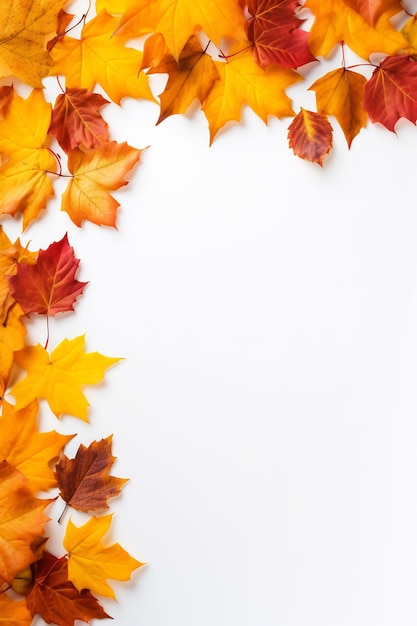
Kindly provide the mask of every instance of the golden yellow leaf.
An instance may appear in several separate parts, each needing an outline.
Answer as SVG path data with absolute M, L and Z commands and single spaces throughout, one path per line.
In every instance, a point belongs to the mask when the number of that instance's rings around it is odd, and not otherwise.
M 66 444 L 72 439 L 74 435 L 66 435 L 60 434 L 55 431 L 45 432 L 39 432 L 37 424 L 38 408 L 38 403 L 34 402 L 20 410 L 16 410 L 14 406 L 3 400 L 2 409 L 2 414 L 0 418 L 0 461 L 5 460 L 11 465 L 20 471 L 29 481 L 28 485 L 33 492 L 45 491 L 58 485 L 51 464 L 58 459 L 60 453 Z
M 210 144 L 219 130 L 229 121 L 240 121 L 243 106 L 248 105 L 266 124 L 270 115 L 280 118 L 286 116 L 293 116 L 290 98 L 285 93 L 286 88 L 301 80 L 301 76 L 291 69 L 271 66 L 264 70 L 254 61 L 252 51 L 248 46 L 248 42 L 244 40 L 231 49 L 230 56 L 226 62 L 218 62 L 217 67 L 220 79 L 214 83 L 213 87 L 201 107 L 210 125 Z
M 48 75 L 51 62 L 51 58 L 47 50 L 47 43 L 55 36 L 58 22 L 58 14 L 61 8 L 66 4 L 67 0 L 2 0 L 0 15 L 0 77 L 9 76 L 16 76 L 30 86 L 42 88 L 42 78 Z
M 125 36 L 136 37 L 142 34 L 153 32 L 162 34 L 170 51 L 177 60 L 189 37 L 194 34 L 196 30 L 202 30 L 215 45 L 219 47 L 223 38 L 229 38 L 239 40 L 245 37 L 245 28 L 246 20 L 239 0 L 229 0 L 225 2 L 216 2 L 208 0 L 130 0 L 126 11 L 120 22 L 117 32 L 123 32 Z
M 69 414 L 88 422 L 87 409 L 89 404 L 82 391 L 82 386 L 96 384 L 102 380 L 106 369 L 121 359 L 104 356 L 96 352 L 92 353 L 84 353 L 85 337 L 80 336 L 70 340 L 64 339 L 50 355 L 41 345 L 29 346 L 15 353 L 15 361 L 18 366 L 27 371 L 27 375 L 9 391 L 16 398 L 16 410 L 26 407 L 35 400 L 45 398 L 54 414 L 58 417 L 64 414 Z
M 363 106 L 364 94 L 366 79 L 363 75 L 344 68 L 340 68 L 327 73 L 316 81 L 310 88 L 316 92 L 317 111 L 322 114 L 327 115 L 333 115 L 339 123 L 343 131 L 349 147 L 354 138 L 366 124 L 368 117 L 367 113 Z
M 336 44 L 344 42 L 358 55 L 367 60 L 372 53 L 382 53 L 392 55 L 409 50 L 409 46 L 405 38 L 392 24 L 390 20 L 398 10 L 391 1 L 387 6 L 387 10 L 379 13 L 370 24 L 360 11 L 360 5 L 349 0 L 307 0 L 304 6 L 310 9 L 314 15 L 314 21 L 310 29 L 309 46 L 314 56 L 327 56 Z
M 112 519 L 112 514 L 101 517 L 93 517 L 81 527 L 77 527 L 69 520 L 63 542 L 64 547 L 68 554 L 68 577 L 78 590 L 89 589 L 93 594 L 97 594 L 115 599 L 114 591 L 108 583 L 107 579 L 123 581 L 129 580 L 133 571 L 143 565 L 133 557 L 117 543 L 107 546 L 102 544 L 102 539 L 109 531 Z
M 54 61 L 51 74 L 65 74 L 66 87 L 77 88 L 84 88 L 92 92 L 97 83 L 101 85 L 113 102 L 119 104 L 124 97 L 140 98 L 156 101 L 149 87 L 147 75 L 139 71 L 142 61 L 142 52 L 126 46 L 126 37 L 114 33 L 119 22 L 118 18 L 112 16 L 104 10 L 83 26 L 81 38 L 77 39 L 66 36 L 59 40 L 53 48 L 51 52 Z
M 100 225 L 115 226 L 116 212 L 119 204 L 109 192 L 118 189 L 126 184 L 125 176 L 139 160 L 142 151 L 131 147 L 126 143 L 118 143 L 114 141 L 101 144 L 98 148 L 87 150 L 74 149 L 68 153 L 68 169 L 73 175 L 62 197 L 62 210 L 66 211 L 77 226 L 81 226 L 82 222 L 86 219 Z

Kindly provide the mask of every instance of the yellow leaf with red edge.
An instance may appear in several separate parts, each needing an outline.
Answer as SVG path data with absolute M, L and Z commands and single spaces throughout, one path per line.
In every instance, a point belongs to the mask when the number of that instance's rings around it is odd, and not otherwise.
M 391 22 L 392 17 L 403 9 L 400 2 L 382 2 L 376 3 L 381 9 L 369 10 L 365 2 L 346 0 L 307 0 L 304 6 L 312 11 L 314 20 L 310 28 L 309 47 L 314 55 L 326 57 L 337 44 L 344 42 L 360 57 L 367 59 L 374 53 L 381 53 L 389 55 L 410 51 L 410 47 L 404 36 L 399 32 Z
M 315 91 L 316 95 L 317 111 L 322 114 L 327 115 L 333 115 L 339 123 L 343 131 L 349 147 L 354 138 L 366 124 L 368 117 L 366 110 L 364 108 L 364 95 L 366 79 L 363 75 L 344 68 L 340 68 L 327 73 L 314 82 L 310 89 Z
M 317 163 L 322 166 L 324 159 L 329 152 L 332 146 L 332 128 L 326 116 L 322 114 L 306 110 L 302 108 L 290 125 L 288 131 L 289 144 L 296 155 L 303 159 Z
M 92 593 L 115 599 L 114 591 L 107 581 L 109 579 L 121 581 L 129 580 L 133 571 L 144 565 L 133 557 L 117 543 L 103 546 L 102 539 L 109 532 L 112 520 L 112 514 L 99 517 L 93 517 L 81 527 L 77 527 L 69 520 L 63 542 L 64 547 L 68 554 L 68 577 L 78 590 L 89 589 Z
M 63 435 L 55 431 L 45 432 L 40 432 L 38 428 L 38 403 L 34 402 L 20 410 L 16 410 L 14 406 L 3 400 L 2 407 L 2 414 L 0 418 L 0 461 L 4 460 L 17 469 L 29 480 L 28 485 L 33 492 L 40 491 L 46 491 L 57 486 L 55 475 L 51 466 L 58 458 L 65 445 L 72 439 L 74 435 Z
M 47 173 L 56 171 L 56 161 L 53 155 L 47 148 L 47 135 L 51 118 L 51 105 L 45 101 L 42 91 L 38 90 L 33 90 L 26 99 L 15 93 L 3 117 L 0 121 L 0 153 L 2 157 L 2 162 L 0 168 L 0 213 L 14 215 L 18 212 L 22 212 L 24 229 L 45 207 L 48 199 L 54 195 L 53 186 Z
M 0 579 L 11 584 L 15 575 L 28 566 L 37 558 L 36 543 L 43 534 L 44 526 L 49 519 L 44 512 L 45 507 L 50 504 L 51 500 L 43 500 L 34 497 L 28 485 L 28 481 L 24 475 L 6 461 L 1 461 L 0 466 Z
M 126 142 L 120 143 L 113 141 L 101 144 L 98 148 L 87 150 L 74 149 L 68 153 L 68 169 L 73 175 L 62 197 L 62 210 L 66 211 L 77 226 L 81 226 L 84 219 L 99 225 L 115 226 L 117 209 L 120 205 L 109 192 L 116 190 L 127 184 L 125 177 L 139 160 L 142 150 L 130 147 Z
M 124 97 L 141 98 L 156 101 L 149 87 L 147 76 L 139 71 L 142 60 L 142 51 L 127 47 L 125 37 L 114 33 L 119 23 L 118 18 L 112 16 L 103 10 L 95 17 L 86 23 L 82 30 L 81 38 L 77 39 L 67 36 L 59 40 L 51 51 L 54 61 L 51 74 L 64 74 L 67 88 L 82 88 L 92 91 L 97 83 L 102 87 L 113 102 L 119 104 Z
M 84 352 L 85 336 L 80 336 L 71 340 L 65 339 L 52 351 L 51 355 L 40 345 L 27 347 L 15 353 L 15 363 L 27 372 L 26 376 L 20 381 L 14 385 L 10 392 L 16 398 L 16 410 L 23 408 L 40 398 L 46 399 L 53 413 L 58 417 L 64 414 L 69 414 L 88 422 L 87 415 L 88 402 L 82 391 L 82 386 L 96 384 L 102 380 L 106 369 L 121 359 L 104 356 L 97 352 L 89 353 Z
M 56 35 L 59 11 L 66 4 L 67 0 L 6 0 L 2 0 L 0 16 L 0 77 L 11 76 L 16 76 L 25 83 L 34 87 L 42 88 L 42 78 L 48 75 L 51 64 L 51 58 L 47 49 L 48 41 Z
M 220 129 L 229 121 L 240 121 L 243 106 L 248 105 L 266 124 L 270 115 L 280 118 L 287 116 L 293 116 L 291 101 L 284 90 L 303 79 L 293 69 L 270 66 L 264 70 L 255 62 L 247 41 L 242 41 L 230 50 L 230 55 L 225 62 L 218 62 L 217 67 L 220 79 L 214 83 L 213 87 L 201 107 L 209 123 L 211 143 Z
M 202 103 L 208 95 L 219 76 L 216 65 L 210 56 L 204 52 L 197 37 L 192 36 L 188 41 L 177 62 L 171 54 L 166 55 L 153 67 L 148 70 L 147 74 L 167 73 L 169 77 L 165 88 L 160 97 L 161 111 L 157 124 L 171 115 L 185 113 L 196 98 Z
M 30 626 L 32 622 L 32 616 L 27 608 L 25 600 L 14 600 L 4 593 L 0 595 L 0 626 Z
M 117 32 L 123 33 L 127 37 L 137 37 L 143 34 L 153 32 L 162 34 L 168 47 L 177 61 L 188 39 L 198 30 L 202 29 L 207 36 L 219 48 L 223 38 L 238 40 L 244 38 L 246 21 L 240 0 L 229 0 L 225 2 L 214 2 L 210 0 L 130 0 L 126 11 L 120 21 Z

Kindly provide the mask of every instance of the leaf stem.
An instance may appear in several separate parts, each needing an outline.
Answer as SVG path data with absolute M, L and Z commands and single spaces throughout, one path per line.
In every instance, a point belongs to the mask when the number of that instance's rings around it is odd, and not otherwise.
M 58 519 L 58 523 L 60 524 L 62 520 L 62 519 L 65 514 L 67 510 L 69 505 L 67 504 L 69 503 L 66 503 L 64 508 L 59 518 Z

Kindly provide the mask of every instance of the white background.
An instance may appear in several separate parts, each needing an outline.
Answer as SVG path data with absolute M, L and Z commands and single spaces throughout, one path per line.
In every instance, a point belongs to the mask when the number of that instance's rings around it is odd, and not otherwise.
M 148 565 L 134 574 L 132 583 L 114 584 L 119 602 L 102 601 L 117 626 L 414 626 L 417 616 L 417 217 L 415 148 L 417 129 L 409 123 L 399 124 L 397 136 L 375 125 L 361 132 L 349 151 L 333 119 L 335 149 L 321 168 L 296 158 L 286 144 L 288 120 L 272 120 L 267 128 L 251 111 L 244 112 L 244 124 L 228 127 L 209 149 L 207 123 L 202 113 L 172 117 L 157 127 L 158 106 L 125 100 L 122 108 L 103 108 L 113 138 L 139 148 L 149 145 L 128 186 L 114 195 L 119 199 L 118 231 L 89 224 L 78 230 L 53 201 L 44 217 L 21 236 L 33 249 L 44 248 L 67 233 L 81 263 L 78 279 L 90 281 L 74 312 L 52 320 L 50 349 L 63 339 L 86 333 L 87 351 L 126 358 L 108 371 L 103 386 L 84 388 L 91 405 L 89 426 L 67 415 L 59 422 L 45 411 L 45 427 L 79 435 L 66 451 L 71 456 L 79 445 L 114 433 L 115 476 L 131 477 L 121 496 L 111 502 L 115 525 L 111 538 Z M 44 341 L 44 320 L 35 319 L 28 325 L 33 344 Z M 3 222 L 9 237 L 20 235 L 20 225 L 10 220 Z

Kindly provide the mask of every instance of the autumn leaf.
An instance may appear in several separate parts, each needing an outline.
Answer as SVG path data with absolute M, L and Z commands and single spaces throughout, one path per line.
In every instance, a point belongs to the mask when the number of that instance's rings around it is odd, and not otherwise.
M 17 573 L 32 563 L 37 556 L 31 544 L 43 533 L 45 524 L 49 519 L 44 512 L 45 508 L 52 500 L 42 500 L 34 497 L 28 485 L 28 481 L 23 474 L 4 460 L 0 464 L 0 578 L 10 584 Z
M 0 89 L 0 119 L 3 119 L 9 105 L 13 98 L 14 91 L 12 85 L 3 85 Z
M 29 626 L 32 622 L 32 617 L 26 606 L 25 600 L 14 600 L 4 593 L 0 595 L 0 626 Z
M 67 153 L 76 147 L 94 148 L 109 140 L 108 125 L 100 114 L 100 108 L 109 102 L 99 94 L 90 92 L 86 89 L 67 88 L 65 93 L 59 94 L 54 105 L 49 133 L 55 137 L 63 150 Z
M 16 274 L 8 278 L 12 294 L 18 302 L 27 316 L 34 312 L 41 314 L 53 316 L 61 312 L 74 310 L 73 306 L 78 296 L 83 292 L 86 282 L 81 282 L 75 279 L 79 264 L 79 260 L 75 258 L 74 251 L 69 244 L 67 234 L 58 242 L 53 243 L 45 250 L 40 250 L 36 264 L 18 264 Z
M 62 626 L 74 626 L 75 619 L 89 623 L 92 619 L 102 619 L 110 617 L 104 610 L 88 589 L 78 591 L 68 577 L 68 563 L 66 557 L 57 558 L 45 550 L 42 559 L 33 564 L 34 578 L 34 584 L 26 598 L 27 607 L 33 616 L 39 614 L 45 622 Z
M 46 147 L 47 132 L 50 124 L 51 110 L 50 104 L 46 102 L 41 91 L 33 90 L 25 100 L 15 93 L 0 124 L 0 152 L 4 159 L 0 168 L 0 214 L 7 214 L 14 215 L 18 212 L 23 213 L 23 228 L 26 228 L 30 221 L 37 217 L 40 211 L 45 208 L 47 200 L 54 195 L 53 186 L 47 173 L 56 171 L 56 162 L 54 156 Z
M 374 53 L 382 53 L 388 55 L 397 54 L 401 52 L 410 51 L 410 47 L 404 36 L 392 25 L 391 18 L 402 9 L 400 2 L 367 2 L 347 0 L 307 0 L 304 6 L 312 11 L 315 18 L 309 32 L 309 46 L 315 57 L 320 56 L 327 57 L 335 45 L 344 42 L 358 55 L 364 59 L 368 59 Z M 375 6 L 374 10 L 369 11 L 369 5 Z
M 170 51 L 177 61 L 187 41 L 196 31 L 202 29 L 207 36 L 218 48 L 223 38 L 238 40 L 245 38 L 245 18 L 239 0 L 228 0 L 228 2 L 213 2 L 213 0 L 200 0 L 196 2 L 192 0 L 130 0 L 126 11 L 121 19 L 117 29 L 117 33 L 123 33 L 125 37 L 133 38 L 152 32 L 162 34 Z
M 4 320 L 0 325 L 0 397 L 4 397 L 3 396 L 7 387 L 13 364 L 15 351 L 22 349 L 25 343 L 26 329 L 21 320 L 23 312 L 19 304 L 12 304 L 8 310 Z
M 146 74 L 138 72 L 142 61 L 142 53 L 138 50 L 126 46 L 126 37 L 114 34 L 119 22 L 117 18 L 110 15 L 104 10 L 95 17 L 86 23 L 83 28 L 81 38 L 77 39 L 67 36 L 58 41 L 51 52 L 54 62 L 51 73 L 65 75 L 66 87 L 88 90 L 92 92 L 96 84 L 100 84 L 111 100 L 119 105 L 123 97 L 141 98 L 156 101 L 149 87 Z
M 205 54 L 197 37 L 192 36 L 188 41 L 177 62 L 171 54 L 165 55 L 158 64 L 148 70 L 147 74 L 167 73 L 169 77 L 167 84 L 160 97 L 161 111 L 157 124 L 158 124 L 171 115 L 185 113 L 196 98 L 202 103 L 210 92 L 215 82 L 219 77 L 216 65 L 210 56 Z
M 107 515 L 102 517 L 93 517 L 81 527 L 77 527 L 69 520 L 63 542 L 64 547 L 68 554 L 68 576 L 78 590 L 89 589 L 94 593 L 115 599 L 114 591 L 107 582 L 108 579 L 123 581 L 129 580 L 133 571 L 144 564 L 135 559 L 117 543 L 108 546 L 102 544 L 102 539 L 110 529 L 113 515 Z
M 288 131 L 289 145 L 293 149 L 295 154 L 301 158 L 313 162 L 317 163 L 322 167 L 325 156 L 330 152 L 332 144 L 332 128 L 325 115 L 306 110 L 302 108 L 290 125 Z
M 294 70 L 272 66 L 263 69 L 254 61 L 252 52 L 248 47 L 248 42 L 241 42 L 230 50 L 230 55 L 225 62 L 217 62 L 219 77 L 201 107 L 209 123 L 211 144 L 219 130 L 229 121 L 240 121 L 243 106 L 248 105 L 266 124 L 270 115 L 280 118 L 293 115 L 290 98 L 286 95 L 285 91 L 288 87 L 303 79 Z
M 56 486 L 57 482 L 51 465 L 58 460 L 60 453 L 73 436 L 60 434 L 55 431 L 45 432 L 39 432 L 38 425 L 38 403 L 34 402 L 21 410 L 16 410 L 14 406 L 3 400 L 2 407 L 2 414 L 0 418 L 0 461 L 5 460 L 24 475 L 28 480 L 28 486 L 34 493 L 38 491 L 46 491 Z
M 51 59 L 47 49 L 47 42 L 56 35 L 59 10 L 66 4 L 67 0 L 7 0 L 3 0 L 0 15 L 0 77 L 16 76 L 29 86 L 43 88 L 42 78 L 48 75 L 51 64 Z
M 87 408 L 89 404 L 82 391 L 82 386 L 96 384 L 102 380 L 106 369 L 121 359 L 104 356 L 96 352 L 92 353 L 84 353 L 85 337 L 81 336 L 70 340 L 64 339 L 50 355 L 41 345 L 29 346 L 15 353 L 15 362 L 18 366 L 27 371 L 27 375 L 11 389 L 10 393 L 15 397 L 17 410 L 27 406 L 36 399 L 45 398 L 54 414 L 58 417 L 64 414 L 70 414 L 87 422 Z
M 253 43 L 253 49 L 255 60 L 264 68 L 273 63 L 277 64 L 282 67 L 296 68 L 316 60 L 308 46 L 308 32 L 301 29 L 302 21 L 296 17 L 295 10 L 301 6 L 295 0 L 251 0 L 247 3 L 250 16 L 247 26 L 248 39 Z
M 317 111 L 322 114 L 327 116 L 332 115 L 337 119 L 343 131 L 349 147 L 355 137 L 366 124 L 368 116 L 366 111 L 363 107 L 366 80 L 364 76 L 356 72 L 344 68 L 340 68 L 327 73 L 314 82 L 310 89 L 315 91 L 316 95 Z
M 99 441 L 94 441 L 87 447 L 81 444 L 73 460 L 63 455 L 55 468 L 56 476 L 61 496 L 66 503 L 76 509 L 87 512 L 108 508 L 108 499 L 117 495 L 128 479 L 118 478 L 109 474 L 112 466 L 116 459 L 112 453 L 112 435 Z
M 62 210 L 66 211 L 77 226 L 81 226 L 83 220 L 88 220 L 96 224 L 115 227 L 117 209 L 120 205 L 109 192 L 118 189 L 128 183 L 124 178 L 139 160 L 142 150 L 130 147 L 126 142 L 122 143 L 113 141 L 101 144 L 98 148 L 83 151 L 79 149 L 72 150 L 68 156 L 68 169 L 73 175 L 62 197 Z
M 417 63 L 406 56 L 386 57 L 379 67 L 375 69 L 371 77 L 365 86 L 364 106 L 367 111 L 372 122 L 381 122 L 388 130 L 393 131 L 396 123 L 400 118 L 406 118 L 414 124 L 417 120 Z

